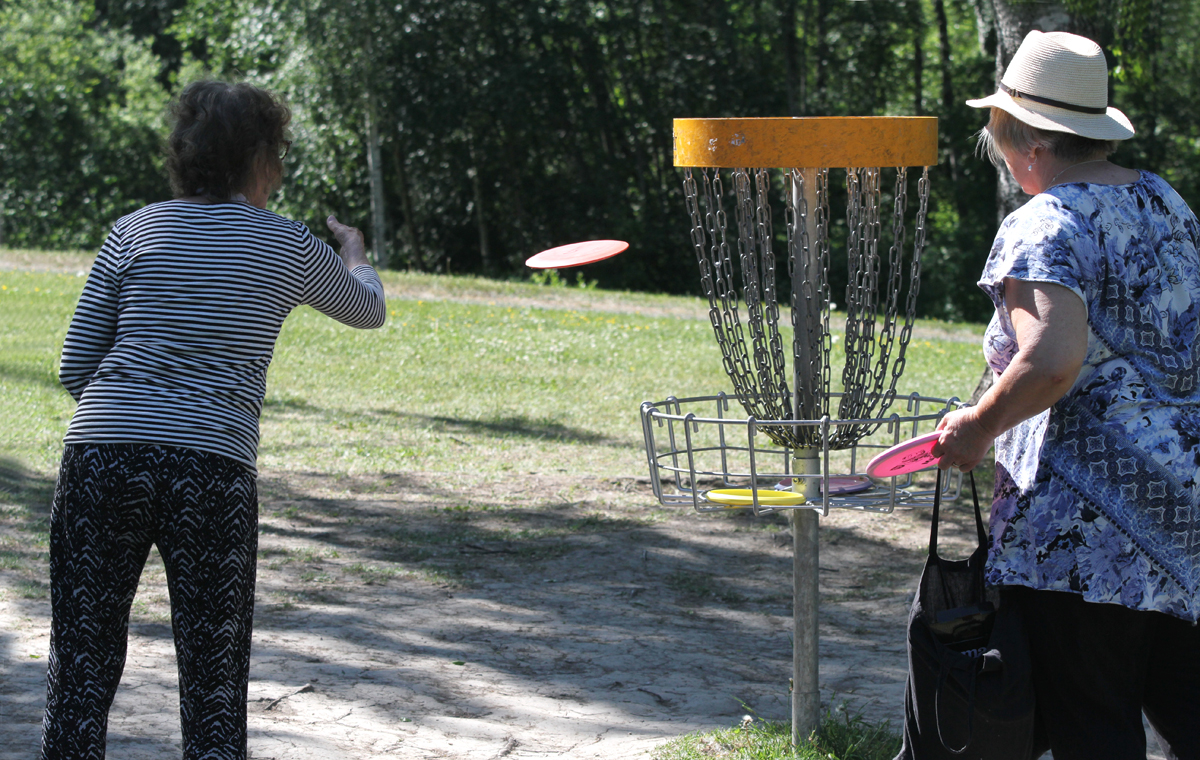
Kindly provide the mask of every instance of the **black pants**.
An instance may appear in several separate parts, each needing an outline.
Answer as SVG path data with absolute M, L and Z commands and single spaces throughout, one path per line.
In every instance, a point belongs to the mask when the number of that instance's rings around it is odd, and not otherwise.
M 78 445 L 66 446 L 54 497 L 50 534 L 50 569 L 52 616 L 47 703 L 43 724 L 41 760 L 103 760 L 105 752 L 108 713 L 125 664 L 130 609 L 150 546 L 157 545 L 166 569 L 179 676 L 183 755 L 186 760 L 241 760 L 246 757 L 246 707 L 257 545 L 256 476 L 228 457 L 182 448 L 136 444 Z
M 1145 760 L 1146 740 L 1142 718 L 1143 711 L 1152 725 L 1168 758 L 1200 760 L 1200 627 L 1162 613 L 1131 610 L 1120 605 L 1085 602 L 1078 594 L 1007 587 L 1005 599 L 1020 605 L 1030 640 L 1038 714 L 1055 760 Z

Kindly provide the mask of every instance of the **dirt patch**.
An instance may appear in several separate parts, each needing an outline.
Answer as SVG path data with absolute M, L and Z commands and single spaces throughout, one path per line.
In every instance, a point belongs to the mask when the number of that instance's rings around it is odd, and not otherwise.
M 749 709 L 766 718 L 787 718 L 791 652 L 791 538 L 785 518 L 729 513 L 710 515 L 658 507 L 644 481 L 636 479 L 572 479 L 538 476 L 495 482 L 450 481 L 430 473 L 355 478 L 265 472 L 260 481 L 262 509 L 257 612 L 250 691 L 251 756 L 257 758 L 629 758 L 686 731 L 732 726 Z M 901 510 L 890 516 L 835 513 L 821 522 L 821 684 L 826 708 L 843 703 L 874 721 L 902 717 L 905 616 L 927 538 L 928 512 Z M 133 610 L 128 664 L 110 721 L 110 757 L 139 760 L 173 755 L 179 742 L 174 661 L 162 564 L 152 556 Z M 48 639 L 48 601 L 33 580 L 44 571 L 44 553 L 35 549 L 0 572 L 0 706 L 0 758 L 27 758 L 38 737 Z M 10 543 L 45 516 L 27 504 L 22 518 L 11 508 L 0 531 Z M 966 511 L 955 507 L 943 532 L 945 546 L 964 549 L 970 534 Z

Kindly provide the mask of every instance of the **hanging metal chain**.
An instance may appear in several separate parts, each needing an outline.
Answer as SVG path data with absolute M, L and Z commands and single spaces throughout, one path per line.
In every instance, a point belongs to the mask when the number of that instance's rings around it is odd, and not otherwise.
M 821 343 L 822 370 L 821 377 L 821 386 L 823 394 L 822 416 L 829 416 L 829 396 L 831 385 L 831 367 L 832 335 L 830 329 L 831 296 L 829 283 L 830 250 L 829 235 L 830 231 L 829 182 L 828 169 L 820 169 L 817 173 L 817 186 L 816 190 L 817 206 L 816 231 L 817 258 L 820 281 L 819 292 L 822 306 Z
M 746 303 L 748 327 L 753 351 L 753 365 L 757 372 L 758 387 L 762 395 L 757 404 L 768 413 L 763 419 L 786 419 L 790 416 L 783 402 L 789 395 L 780 337 L 778 333 L 778 307 L 774 297 L 774 260 L 771 248 L 771 216 L 767 198 L 760 192 L 756 201 L 749 169 L 735 169 L 733 175 L 736 197 L 743 299 Z M 754 170 L 756 177 L 755 185 L 769 180 L 765 169 Z M 770 349 L 772 343 L 779 346 L 777 363 Z
M 793 170 L 785 175 L 785 207 L 788 213 L 789 273 L 792 284 L 791 306 L 792 310 L 794 368 L 793 376 L 796 419 L 819 419 L 828 414 L 831 341 L 828 330 L 830 303 L 828 283 L 828 226 L 827 169 Z M 797 447 L 812 447 L 820 445 L 820 432 L 815 426 L 795 430 Z
M 847 223 L 850 231 L 847 246 L 848 261 L 847 312 L 844 344 L 846 359 L 842 374 L 843 394 L 838 409 L 839 419 L 861 419 L 866 417 L 873 391 L 870 381 L 877 345 L 874 338 L 876 299 L 878 291 L 879 260 L 877 247 L 879 235 L 879 170 L 875 168 L 847 169 L 848 208 Z M 857 440 L 860 436 L 856 426 L 838 429 L 838 436 Z
M 906 359 L 906 350 L 911 338 L 912 329 L 916 314 L 916 305 L 919 292 L 921 270 L 923 253 L 926 245 L 926 223 L 930 191 L 928 167 L 924 167 L 918 183 L 918 209 L 915 228 L 913 253 L 910 266 L 909 285 L 905 314 L 905 324 L 901 330 L 899 352 L 892 368 L 891 390 L 893 397 L 896 385 L 904 370 Z
M 706 170 L 701 170 L 704 193 L 703 210 L 699 198 L 699 191 L 691 170 L 685 170 L 684 188 L 687 207 L 692 220 L 691 236 L 701 276 L 701 284 L 710 306 L 709 317 L 722 354 L 723 366 L 739 396 L 757 396 L 754 380 L 745 361 L 745 353 L 736 301 L 733 297 L 732 268 L 726 236 L 727 220 L 721 202 L 722 195 L 719 172 L 714 171 L 712 178 Z
M 872 385 L 877 395 L 884 387 L 888 365 L 888 360 L 896 338 L 896 317 L 903 281 L 903 262 L 906 239 L 905 216 L 907 205 L 907 168 L 898 167 L 893 195 L 892 242 L 889 250 L 888 261 L 889 281 L 887 285 L 882 328 L 879 335 L 881 361 L 877 362 Z M 890 383 L 877 402 L 873 416 L 882 416 L 890 406 L 895 396 L 895 387 L 897 376 L 893 375 Z
M 819 354 L 814 357 L 812 333 L 804 327 L 815 293 L 809 265 L 812 253 L 808 224 L 807 186 L 803 174 L 794 168 L 784 176 L 784 203 L 788 246 L 787 269 L 791 287 L 790 302 L 793 333 L 792 345 L 793 357 L 793 396 L 788 400 L 794 419 L 810 419 L 820 401 L 826 394 L 816 385 L 820 379 Z M 795 427 L 791 432 L 792 448 L 808 447 L 816 442 L 811 430 Z
M 832 342 L 828 277 L 830 259 L 828 169 L 815 170 L 808 179 L 802 171 L 790 170 L 784 181 L 793 335 L 793 385 L 789 385 L 779 321 L 768 171 L 761 169 L 732 171 L 742 292 L 736 288 L 720 170 L 700 170 L 702 189 L 688 168 L 683 183 L 692 227 L 691 236 L 713 327 L 727 373 L 746 412 L 760 420 L 816 419 L 829 414 Z M 847 267 L 844 385 L 838 412 L 839 420 L 866 419 L 874 422 L 838 426 L 829 441 L 832 448 L 847 448 L 879 428 L 883 412 L 893 403 L 912 331 L 924 248 L 929 189 L 927 167 L 918 183 L 919 205 L 906 289 L 904 326 L 896 333 L 901 293 L 905 289 L 904 264 L 907 173 L 897 169 L 885 290 L 880 291 L 880 172 L 878 168 L 847 169 Z M 796 449 L 820 444 L 817 427 L 784 427 L 764 425 L 760 428 L 778 445 Z M 742 323 L 738 311 L 739 294 L 746 302 L 746 325 Z
M 770 175 L 766 169 L 759 169 L 755 175 L 757 227 L 759 242 L 760 278 L 767 331 L 769 358 L 765 363 L 776 378 L 783 379 L 770 388 L 764 387 L 764 392 L 778 394 L 786 418 L 790 418 L 790 392 L 788 387 L 782 337 L 779 330 L 779 310 L 776 287 L 775 256 L 772 243 L 774 235 L 770 202 Z
M 771 368 L 768 356 L 765 371 L 754 372 L 764 366 L 759 354 L 766 356 L 766 349 L 754 351 L 753 362 L 745 339 L 743 325 L 738 312 L 738 292 L 734 285 L 733 262 L 727 237 L 728 223 L 724 208 L 724 190 L 719 170 L 699 170 L 703 183 L 703 201 L 692 170 L 686 169 L 684 183 L 685 198 L 692 223 L 691 236 L 700 271 L 702 287 L 709 302 L 709 316 L 722 356 L 723 366 L 733 385 L 735 393 L 749 415 L 765 420 L 789 418 L 788 411 L 777 392 L 765 389 L 777 387 L 786 375 L 784 371 Z M 758 289 L 758 268 L 753 255 L 756 236 L 752 224 L 747 223 L 745 206 L 739 201 L 737 210 L 739 257 L 743 264 L 743 294 L 747 296 L 747 323 L 752 334 L 761 334 L 763 317 L 762 301 Z M 764 430 L 778 445 L 791 445 L 775 430 Z M 735 172 L 732 179 L 736 188 L 746 180 L 746 172 Z M 769 275 L 774 279 L 773 258 Z M 787 396 L 785 379 L 783 398 Z M 746 260 L 751 262 L 747 273 Z M 778 356 L 782 363 L 782 349 Z

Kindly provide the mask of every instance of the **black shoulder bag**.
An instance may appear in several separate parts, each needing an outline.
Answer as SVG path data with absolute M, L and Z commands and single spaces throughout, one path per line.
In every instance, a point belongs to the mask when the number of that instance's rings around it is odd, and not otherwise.
M 910 613 L 907 642 L 909 667 L 906 691 L 903 747 L 896 760 L 1028 760 L 1035 756 L 1035 712 L 1029 653 L 1018 609 L 1013 604 L 1001 605 L 998 590 L 985 587 L 984 579 L 987 545 L 973 474 L 970 478 L 979 546 L 966 560 L 946 561 L 937 554 L 937 538 L 943 473 L 939 469 L 933 510 L 928 557 Z

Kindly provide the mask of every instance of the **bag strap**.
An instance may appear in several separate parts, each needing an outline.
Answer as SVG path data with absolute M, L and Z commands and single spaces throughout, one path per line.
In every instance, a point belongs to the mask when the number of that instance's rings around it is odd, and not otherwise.
M 937 474 L 929 544 L 929 557 L 938 558 L 937 549 L 938 527 L 941 501 L 943 471 L 939 469 Z M 987 533 L 982 520 L 976 485 L 973 472 L 967 472 L 971 486 L 976 527 L 979 546 L 986 546 L 987 540 Z
M 940 664 L 934 699 L 934 717 L 939 741 L 945 749 L 956 755 L 964 753 L 971 744 L 973 737 L 973 723 L 977 668 L 973 666 L 967 671 L 969 675 L 969 681 L 967 689 L 969 693 L 967 709 L 967 739 L 960 748 L 954 748 L 947 744 L 942 731 L 942 719 L 940 707 L 940 697 L 950 672 L 955 669 L 953 665 L 949 665 L 943 660 Z

